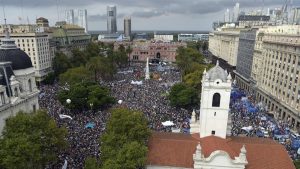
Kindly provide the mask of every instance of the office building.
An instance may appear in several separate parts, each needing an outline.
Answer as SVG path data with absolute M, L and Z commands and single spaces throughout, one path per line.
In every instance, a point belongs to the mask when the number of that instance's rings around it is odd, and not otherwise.
M 2 43 L 0 50 L 0 107 L 0 136 L 5 124 L 5 120 L 9 117 L 16 115 L 20 111 L 28 112 L 35 111 L 39 108 L 38 98 L 39 94 L 35 81 L 35 70 L 33 66 L 30 58 L 25 52 L 18 48 L 14 42 L 11 38 L 7 30 L 3 39 L 1 39 Z M 12 90 L 8 90 L 9 87 Z
M 236 3 L 235 7 L 234 5 L 233 14 L 233 18 L 232 22 L 237 22 L 238 20 L 239 15 L 240 11 L 240 4 L 238 3 Z
M 245 27 L 250 28 L 256 26 L 263 26 L 270 25 L 270 16 L 262 15 L 240 15 L 238 18 L 239 27 Z
M 251 88 L 247 90 L 251 93 L 255 93 L 251 87 L 253 85 L 249 83 L 251 83 L 256 84 L 253 82 L 251 82 L 251 76 L 253 59 L 255 47 L 256 33 L 257 29 L 251 29 L 247 30 L 240 30 L 239 43 L 237 58 L 237 61 L 236 70 L 234 71 L 236 76 L 236 80 L 238 84 L 246 83 L 249 88 Z
M 107 9 L 107 30 L 108 34 L 112 34 L 117 33 L 117 13 L 116 6 L 108 6 Z
M 55 55 L 55 47 L 50 45 L 51 37 L 50 39 L 51 34 L 45 32 L 41 32 L 36 25 L 7 25 L 7 26 L 9 30 L 11 39 L 15 40 L 16 45 L 27 54 L 30 58 L 33 66 L 35 70 L 35 73 L 36 81 L 42 81 L 45 76 L 49 73 L 52 72 L 52 61 Z M 0 31 L 3 32 L 4 30 L 4 26 L 0 26 Z M 4 37 L 4 34 L 2 34 L 2 37 Z
M 208 41 L 209 37 L 209 34 L 178 34 L 178 41 L 182 41 L 186 42 L 191 41 Z
M 229 65 L 233 67 L 235 67 L 237 62 L 237 57 L 239 42 L 239 38 L 240 30 L 242 29 L 231 27 L 230 25 L 226 25 L 229 27 L 223 27 L 218 30 L 214 31 L 209 34 L 209 50 L 213 56 L 217 57 L 216 58 L 225 62 Z
M 48 19 L 41 17 L 39 18 L 37 18 L 36 21 L 36 25 L 39 27 L 49 27 L 49 23 Z
M 231 10 L 227 9 L 224 15 L 224 22 L 228 22 L 227 23 L 231 21 L 230 18 L 230 11 Z
M 53 35 L 53 40 L 55 43 L 57 47 L 57 49 L 67 54 L 73 49 L 75 49 L 84 50 L 88 44 L 89 44 L 91 39 L 91 35 L 85 33 L 85 29 L 79 26 L 75 25 L 60 23 L 57 24 L 63 24 L 59 26 L 61 27 L 56 27 L 52 28 Z
M 291 14 L 291 24 L 298 25 L 300 25 L 300 7 L 296 7 L 298 8 L 293 8 Z
M 258 82 L 257 100 L 263 102 L 267 106 L 269 111 L 273 113 L 276 118 L 281 119 L 287 122 L 295 129 L 300 127 L 300 118 L 299 114 L 300 106 L 300 82 L 299 78 L 300 74 L 300 34 L 299 36 L 300 29 L 300 25 L 285 25 L 281 26 L 269 27 L 264 31 L 263 42 L 263 51 L 262 55 L 263 57 L 261 77 L 263 77 Z
M 156 41 L 169 42 L 173 41 L 173 39 L 174 35 L 162 35 L 154 34 L 154 40 Z
M 256 41 L 254 46 L 253 57 L 251 72 L 251 77 L 249 77 L 249 72 L 243 73 L 243 70 L 237 68 L 237 85 L 246 91 L 246 92 L 251 93 L 255 96 L 257 101 L 262 103 L 275 118 L 279 120 L 282 120 L 290 125 L 293 130 L 297 130 L 300 126 L 300 117 L 299 113 L 300 107 L 300 82 L 299 78 L 300 74 L 299 72 L 300 64 L 300 25 L 284 25 L 280 26 L 274 26 L 258 29 L 255 36 Z M 251 43 L 251 50 L 253 45 L 253 37 L 247 42 L 244 43 Z M 241 56 L 242 60 L 248 61 L 244 57 L 248 55 L 244 53 L 245 56 Z M 248 69 L 247 65 L 243 65 Z M 248 52 L 252 52 L 252 50 Z
M 74 11 L 73 9 L 69 9 L 71 10 L 66 10 L 65 13 L 65 20 L 67 24 L 75 24 Z
M 124 20 L 124 37 L 129 39 L 130 41 L 131 33 L 131 18 L 129 17 L 125 17 Z
M 88 33 L 88 25 L 87 14 L 87 10 L 85 9 L 79 9 L 78 12 L 78 23 L 77 25 L 85 29 L 85 33 Z

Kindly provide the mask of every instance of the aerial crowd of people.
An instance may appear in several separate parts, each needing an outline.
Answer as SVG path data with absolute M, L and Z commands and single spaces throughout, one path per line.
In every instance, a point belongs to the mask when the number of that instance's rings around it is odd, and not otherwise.
M 165 67 L 163 71 L 155 66 L 150 68 L 156 73 L 155 77 L 151 80 L 144 80 L 144 72 L 145 64 L 139 64 L 137 63 L 128 68 L 120 70 L 112 81 L 99 83 L 110 88 L 111 93 L 118 101 L 118 103 L 112 107 L 122 107 L 143 112 L 146 118 L 149 122 L 149 128 L 156 131 L 170 131 L 168 127 L 163 126 L 161 122 L 169 120 L 173 122 L 179 128 L 186 128 L 188 127 L 187 123 L 191 113 L 184 109 L 171 107 L 167 98 L 167 93 L 173 84 L 180 82 L 180 71 L 172 66 Z M 47 110 L 50 116 L 53 117 L 59 126 L 66 126 L 68 131 L 67 140 L 70 146 L 68 148 L 65 152 L 61 152 L 59 156 L 59 162 L 53 166 L 48 166 L 51 168 L 60 168 L 67 160 L 68 168 L 82 168 L 85 160 L 88 156 L 100 158 L 101 154 L 99 150 L 99 139 L 101 135 L 105 130 L 105 126 L 110 114 L 108 110 L 102 110 L 94 111 L 90 110 L 82 111 L 72 111 L 64 107 L 56 98 L 56 96 L 59 90 L 63 90 L 65 88 L 57 83 L 53 85 L 44 85 L 40 87 L 40 98 L 39 100 L 40 108 Z M 68 118 L 61 118 L 60 114 L 69 115 L 72 119 Z M 86 127 L 90 123 L 94 124 L 93 127 Z M 134 81 L 138 81 L 143 83 L 131 83 Z
M 170 132 L 172 128 L 161 125 L 165 121 L 171 121 L 175 124 L 173 127 L 179 129 L 183 132 L 189 130 L 189 120 L 191 116 L 191 112 L 187 110 L 180 108 L 171 107 L 167 95 L 173 85 L 180 82 L 181 75 L 179 70 L 175 67 L 169 65 L 151 66 L 152 79 L 148 80 L 144 80 L 144 72 L 145 64 L 135 63 L 128 68 L 120 69 L 113 80 L 108 82 L 101 81 L 99 85 L 107 86 L 111 91 L 112 96 L 118 101 L 113 107 L 122 107 L 143 112 L 147 120 L 149 128 L 156 131 Z M 98 158 L 101 156 L 99 139 L 105 130 L 105 126 L 110 114 L 108 110 L 100 110 L 72 111 L 64 107 L 56 98 L 58 91 L 64 88 L 57 83 L 53 85 L 44 85 L 40 86 L 40 98 L 39 100 L 40 108 L 47 110 L 50 116 L 53 117 L 59 126 L 66 126 L 68 132 L 67 139 L 69 146 L 66 151 L 60 153 L 58 163 L 48 168 L 61 168 L 67 160 L 68 168 L 83 168 L 85 159 L 89 156 Z M 295 139 L 292 134 L 286 121 L 277 121 L 269 115 L 262 103 L 257 103 L 251 95 L 247 96 L 244 91 L 238 89 L 237 87 L 233 86 L 233 93 L 231 97 L 230 105 L 232 133 L 233 136 L 258 137 L 263 137 L 272 138 L 278 141 L 285 146 L 291 158 L 295 159 L 299 158 L 297 150 L 300 146 L 297 141 L 300 137 Z M 61 118 L 61 114 L 70 116 L 72 118 Z

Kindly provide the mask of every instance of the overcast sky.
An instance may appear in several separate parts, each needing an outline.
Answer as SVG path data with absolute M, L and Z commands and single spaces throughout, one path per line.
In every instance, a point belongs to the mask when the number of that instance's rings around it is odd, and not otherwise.
M 68 9 L 88 9 L 88 18 L 89 30 L 106 30 L 106 5 L 117 5 L 118 25 L 118 30 L 123 30 L 123 20 L 124 16 L 132 16 L 132 30 L 180 30 L 211 30 L 211 26 L 213 21 L 223 20 L 224 13 L 227 8 L 232 9 L 235 4 L 238 0 L 1 0 L 1 6 L 5 6 L 6 17 L 9 23 L 17 24 L 22 23 L 34 23 L 37 17 L 44 17 L 50 20 L 50 25 L 54 25 L 57 20 L 64 20 L 64 11 Z M 263 0 L 239 0 L 241 9 L 246 11 L 262 9 Z M 273 8 L 282 6 L 285 0 L 264 0 L 265 11 L 269 7 Z M 294 6 L 300 6 L 300 0 L 294 0 Z M 3 23 L 4 13 L 0 12 L 1 23 Z

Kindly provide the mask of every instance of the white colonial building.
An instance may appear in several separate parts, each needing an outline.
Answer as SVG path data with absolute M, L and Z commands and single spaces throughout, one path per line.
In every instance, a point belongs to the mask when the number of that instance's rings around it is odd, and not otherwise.
M 10 39 L 8 31 L 6 31 L 6 35 L 4 39 L 2 39 L 2 44 L 0 48 L 0 133 L 1 133 L 5 124 L 5 119 L 11 116 L 13 116 L 20 111 L 29 112 L 39 109 L 38 98 L 39 91 L 36 86 L 35 79 L 35 70 L 33 66 L 29 56 L 23 51 L 16 47 L 14 39 Z
M 202 83 L 201 103 L 200 114 L 200 119 L 198 122 L 195 117 L 192 117 L 191 131 L 200 131 L 200 133 L 185 134 L 179 133 L 153 133 L 149 140 L 148 146 L 149 148 L 147 159 L 147 169 L 272 169 L 295 169 L 293 163 L 290 159 L 284 147 L 271 139 L 243 137 L 235 137 L 231 136 L 230 125 L 231 119 L 229 107 L 231 88 L 231 75 L 219 66 L 218 61 L 216 66 L 203 74 Z

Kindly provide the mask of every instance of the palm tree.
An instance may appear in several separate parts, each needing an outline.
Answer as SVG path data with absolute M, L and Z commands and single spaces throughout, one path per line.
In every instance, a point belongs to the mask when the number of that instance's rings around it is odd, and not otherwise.
M 128 56 L 128 62 L 130 66 L 130 54 L 131 54 L 133 50 L 130 45 L 126 48 L 126 50 L 125 51 Z

